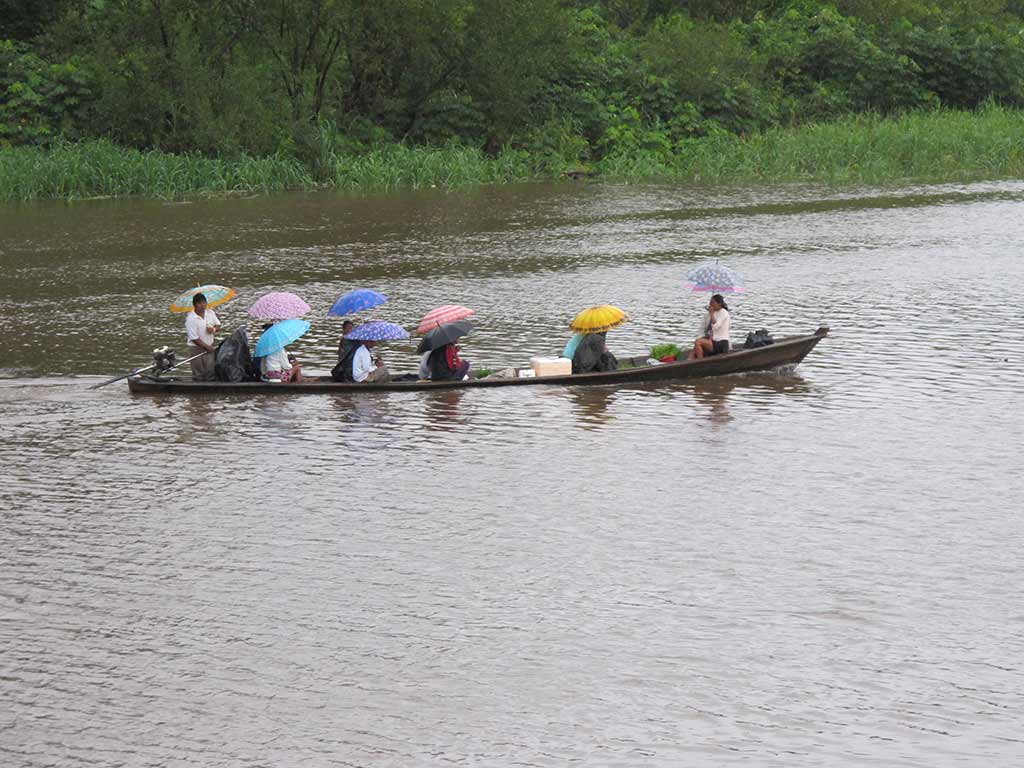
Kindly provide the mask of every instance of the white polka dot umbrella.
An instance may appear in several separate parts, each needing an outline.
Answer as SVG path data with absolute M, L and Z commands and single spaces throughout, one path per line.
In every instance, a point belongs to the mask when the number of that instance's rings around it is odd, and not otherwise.
M 686 287 L 695 292 L 728 293 L 744 293 L 743 279 L 740 273 L 716 262 L 701 264 L 688 273 Z

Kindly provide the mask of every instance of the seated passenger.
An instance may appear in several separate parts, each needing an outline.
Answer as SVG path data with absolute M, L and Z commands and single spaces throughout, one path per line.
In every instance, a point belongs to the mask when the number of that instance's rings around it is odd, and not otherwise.
M 383 383 L 390 381 L 390 374 L 382 359 L 379 355 L 374 359 L 369 351 L 376 345 L 376 340 L 356 341 L 357 345 L 351 354 L 352 364 L 346 371 L 351 376 L 350 380 L 359 383 Z
M 606 344 L 606 332 L 584 335 L 577 346 L 572 359 L 572 374 L 610 371 L 617 370 L 618 362 L 614 355 L 608 351 Z
M 721 294 L 714 294 L 709 302 L 703 324 L 704 335 L 695 340 L 693 347 L 688 355 L 688 360 L 701 359 L 706 356 L 721 354 L 729 352 L 730 336 L 730 315 L 726 304 Z
M 301 368 L 294 355 L 287 353 L 286 348 L 282 348 L 261 358 L 260 366 L 261 378 L 265 381 L 277 381 L 285 383 L 301 383 L 302 379 Z
M 344 338 L 354 327 L 353 321 L 346 319 L 342 325 L 342 335 L 339 341 L 338 354 L 338 361 L 340 364 L 346 353 L 356 342 Z
M 338 361 L 331 371 L 331 379 L 336 382 L 352 382 L 353 358 L 361 343 L 344 337 L 355 327 L 352 320 L 344 320 L 342 328 L 342 336 L 339 341 L 338 352 Z
M 454 343 L 450 343 L 431 351 L 427 361 L 427 368 L 430 375 L 429 378 L 434 381 L 453 380 L 462 380 L 468 375 L 471 363 L 460 359 L 458 352 L 460 348 Z

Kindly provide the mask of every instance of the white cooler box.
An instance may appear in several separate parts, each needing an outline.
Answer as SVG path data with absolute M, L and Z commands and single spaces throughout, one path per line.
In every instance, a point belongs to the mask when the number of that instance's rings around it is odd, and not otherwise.
M 555 357 L 530 357 L 530 364 L 536 376 L 570 375 L 572 372 L 572 362 L 569 358 Z

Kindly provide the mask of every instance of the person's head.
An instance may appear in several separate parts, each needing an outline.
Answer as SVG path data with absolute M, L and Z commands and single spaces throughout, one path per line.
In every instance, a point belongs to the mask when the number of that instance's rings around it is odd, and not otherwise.
M 198 293 L 193 296 L 192 301 L 194 310 L 196 313 L 201 315 L 207 307 L 207 299 L 203 293 Z
M 342 334 L 345 335 L 349 333 L 354 327 L 353 321 L 346 319 L 342 325 Z
M 720 309 L 724 309 L 728 311 L 728 307 L 722 295 L 717 293 L 711 297 L 709 305 L 709 310 L 713 311 L 717 311 Z
M 365 347 L 369 350 L 371 350 L 375 347 L 377 342 L 373 340 L 367 340 L 362 342 Z

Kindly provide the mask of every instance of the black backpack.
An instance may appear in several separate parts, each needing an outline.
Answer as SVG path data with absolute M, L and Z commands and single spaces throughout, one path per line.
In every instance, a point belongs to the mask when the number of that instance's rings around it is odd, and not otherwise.
M 218 345 L 215 352 L 215 374 L 218 381 L 235 383 L 253 379 L 253 359 L 250 354 L 245 327 L 240 327 Z M 255 377 L 258 378 L 258 370 Z
M 774 344 L 774 340 L 767 330 L 762 328 L 748 334 L 744 344 L 744 349 L 757 348 Z
M 360 342 L 352 342 L 348 347 L 339 361 L 331 371 L 332 380 L 336 382 L 353 382 L 353 365 L 354 357 L 357 351 L 362 345 Z

